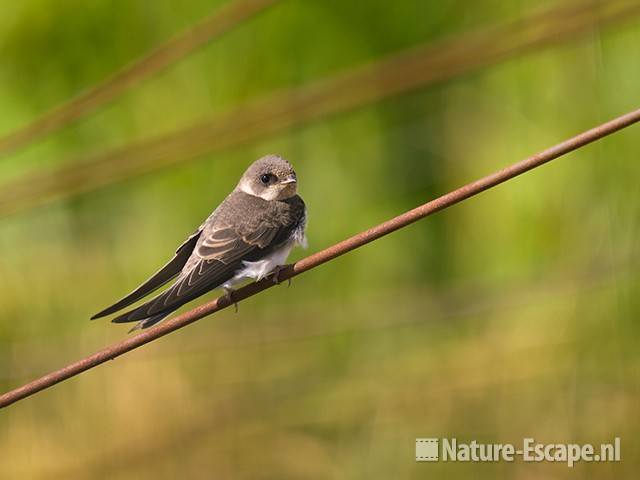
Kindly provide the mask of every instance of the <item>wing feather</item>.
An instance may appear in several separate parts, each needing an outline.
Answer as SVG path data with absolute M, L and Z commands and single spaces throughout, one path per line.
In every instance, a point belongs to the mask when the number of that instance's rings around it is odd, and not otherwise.
M 261 250 L 261 245 L 267 247 L 283 228 L 279 227 L 263 227 L 259 231 L 247 236 L 240 236 L 230 227 L 221 227 L 209 232 L 199 243 L 194 250 L 190 262 L 195 263 L 171 287 L 141 306 L 114 319 L 114 323 L 130 322 L 144 319 L 167 310 L 173 310 L 210 290 L 215 289 L 231 278 L 242 265 L 242 260 L 255 251 Z
M 179 274 L 194 250 L 202 231 L 199 229 L 186 240 L 177 250 L 173 258 L 157 272 L 141 285 L 132 292 L 114 304 L 110 306 L 91 317 L 91 319 L 95 319 L 106 316 L 132 304 L 164 285 Z
M 171 311 L 199 296 L 217 287 L 231 277 L 237 269 L 237 265 L 229 265 L 217 260 L 211 261 L 203 259 L 189 272 L 180 278 L 168 289 L 141 306 L 116 318 L 112 322 L 119 323 L 141 320 L 165 311 Z
M 119 323 L 143 320 L 153 317 L 161 317 L 162 312 L 167 314 L 201 295 L 220 286 L 229 280 L 242 266 L 244 261 L 254 261 L 260 259 L 271 250 L 278 248 L 290 239 L 304 221 L 304 203 L 300 200 L 300 214 L 284 224 L 276 222 L 257 222 L 257 227 L 240 229 L 227 225 L 210 222 L 205 224 L 199 239 L 178 280 L 168 289 L 144 304 L 115 318 L 112 322 Z

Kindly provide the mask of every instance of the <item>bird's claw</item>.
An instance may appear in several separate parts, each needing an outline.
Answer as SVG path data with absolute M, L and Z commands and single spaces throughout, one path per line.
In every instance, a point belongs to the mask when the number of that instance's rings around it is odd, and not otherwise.
M 235 290 L 229 287 L 222 287 L 225 292 L 224 298 L 230 303 L 233 303 L 235 309 L 235 313 L 238 313 L 238 303 L 233 299 L 233 295 L 235 291 Z
M 278 265 L 274 270 L 272 274 L 272 280 L 274 283 L 279 285 L 281 282 L 279 278 L 281 271 L 285 269 L 288 265 Z M 291 283 L 291 278 L 287 278 L 287 287 L 290 287 Z

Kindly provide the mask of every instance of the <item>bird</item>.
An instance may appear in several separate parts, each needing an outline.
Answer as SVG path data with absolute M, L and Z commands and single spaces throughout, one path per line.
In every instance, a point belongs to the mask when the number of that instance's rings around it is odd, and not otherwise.
M 125 297 L 91 317 L 92 320 L 110 315 L 128 307 L 175 279 L 174 283 L 161 293 L 142 304 L 113 318 L 112 323 L 138 322 L 129 332 L 155 325 L 181 306 L 210 291 L 221 288 L 231 301 L 235 285 L 250 280 L 258 281 L 270 275 L 278 282 L 278 275 L 292 249 L 298 245 L 306 248 L 306 235 L 307 211 L 305 203 L 298 194 L 298 180 L 292 165 L 280 155 L 266 155 L 253 162 L 246 170 L 233 190 L 200 226 L 177 249 L 173 258 L 141 285 Z

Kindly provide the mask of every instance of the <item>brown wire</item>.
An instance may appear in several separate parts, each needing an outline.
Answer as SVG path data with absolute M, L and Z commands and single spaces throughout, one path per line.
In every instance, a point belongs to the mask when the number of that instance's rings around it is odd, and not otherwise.
M 281 271 L 279 277 L 282 282 L 323 264 L 441 210 L 447 208 L 563 155 L 640 121 L 640 109 L 623 115 L 505 168 L 459 188 L 455 190 L 305 258 Z M 118 342 L 82 359 L 6 393 L 0 397 L 0 409 L 25 398 L 137 348 L 231 305 L 229 297 L 219 297 L 134 336 Z M 236 303 L 274 286 L 272 280 L 268 278 L 259 282 L 250 284 L 236 291 L 233 296 Z

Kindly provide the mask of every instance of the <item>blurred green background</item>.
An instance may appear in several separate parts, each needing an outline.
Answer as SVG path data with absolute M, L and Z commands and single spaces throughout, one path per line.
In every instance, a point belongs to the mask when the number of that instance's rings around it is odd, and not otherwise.
M 640 385 L 638 249 L 639 234 L 638 127 L 630 128 L 294 279 L 290 288 L 281 286 L 206 319 L 0 412 L 0 478 L 273 478 L 534 478 L 603 477 L 630 478 L 640 463 Z M 280 153 L 294 164 L 309 211 L 309 252 L 315 251 L 617 115 L 638 107 L 640 22 L 633 17 L 576 39 L 531 51 L 443 83 L 279 133 L 183 164 L 3 218 L 0 227 L 0 382 L 3 392 L 125 337 L 128 327 L 88 321 L 90 315 L 131 290 L 159 267 L 232 188 L 247 164 L 266 153 Z M 0 184 L 100 151 L 175 130 L 207 116 L 224 112 L 278 89 L 286 89 L 372 61 L 390 53 L 523 15 L 543 2 L 297 1 L 286 1 L 237 28 L 79 122 L 0 161 Z M 0 20 L 0 134 L 10 132 L 94 84 L 222 5 L 221 1 L 4 0 Z M 609 442 L 621 436 L 622 462 L 614 464 L 495 463 L 415 463 L 415 437 L 456 437 L 459 441 L 518 442 L 525 436 L 545 442 Z

